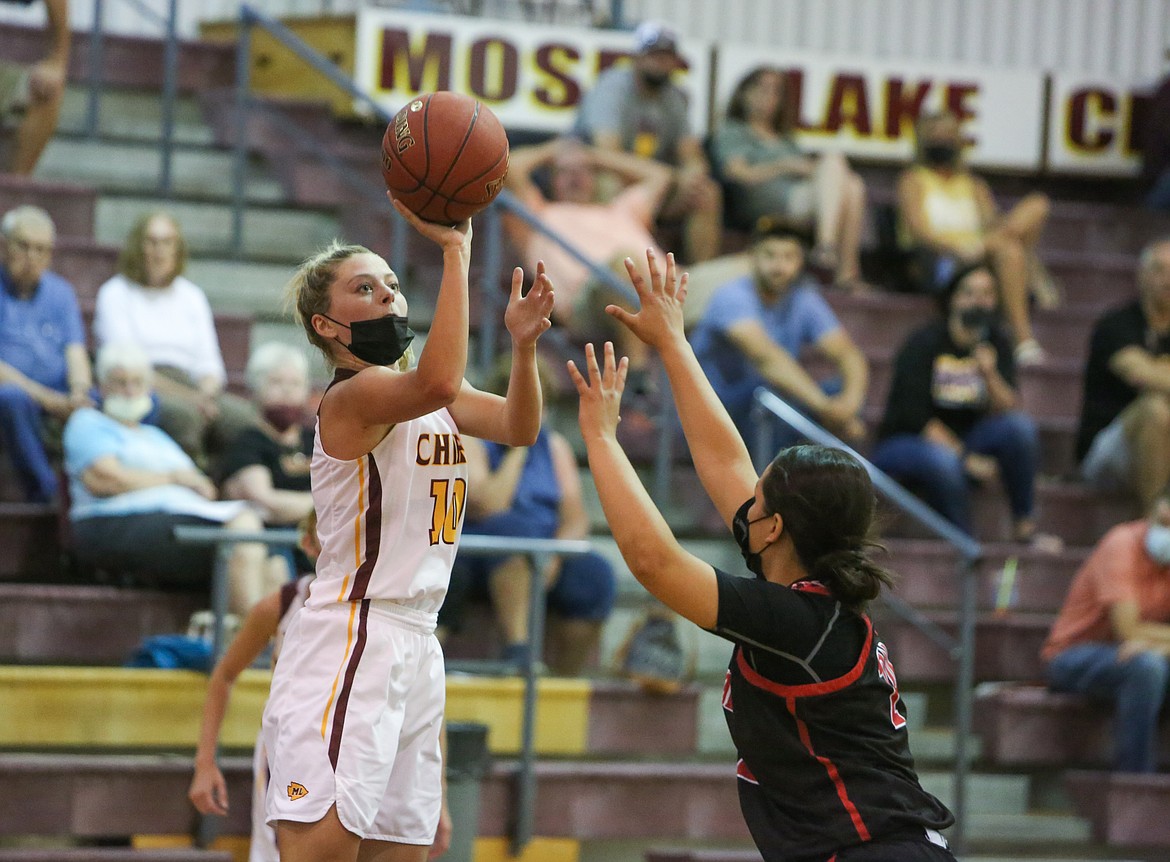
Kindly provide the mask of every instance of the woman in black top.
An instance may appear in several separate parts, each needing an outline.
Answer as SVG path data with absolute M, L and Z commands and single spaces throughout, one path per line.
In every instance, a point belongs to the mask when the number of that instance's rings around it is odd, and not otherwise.
M 891 576 L 869 559 L 871 521 L 876 503 L 868 475 L 857 459 L 842 451 L 812 445 L 787 448 L 757 477 L 743 441 L 701 371 L 682 331 L 686 276 L 677 282 L 673 256 L 667 256 L 664 278 L 652 253 L 648 253 L 650 286 L 626 263 L 642 307 L 635 315 L 610 305 L 607 310 L 662 357 L 699 478 L 736 539 L 753 578 L 736 577 L 715 569 L 682 549 L 643 487 L 615 437 L 627 361 L 616 362 L 609 342 L 601 369 L 591 344 L 586 349 L 587 380 L 571 362 L 570 371 L 581 397 L 579 420 L 596 486 L 610 529 L 631 571 L 652 594 L 681 615 L 735 643 L 722 703 L 739 759 L 736 769 L 742 812 L 765 862 L 846 862 L 890 860 L 954 860 L 939 832 L 954 822 L 948 809 L 920 787 L 908 748 L 905 705 L 900 698 L 891 660 L 864 610 Z
M 987 263 L 979 261 L 956 272 L 942 296 L 942 316 L 912 333 L 898 351 L 884 415 L 872 457 L 874 464 L 921 495 L 939 513 L 965 531 L 971 532 L 970 485 L 1000 475 L 1013 515 L 1013 540 L 1030 542 L 1042 550 L 1059 551 L 1060 539 L 1039 533 L 1033 516 L 1035 479 L 1039 460 L 1038 432 L 1032 418 L 1020 410 L 1016 367 L 1010 339 L 1000 324 L 997 281 Z

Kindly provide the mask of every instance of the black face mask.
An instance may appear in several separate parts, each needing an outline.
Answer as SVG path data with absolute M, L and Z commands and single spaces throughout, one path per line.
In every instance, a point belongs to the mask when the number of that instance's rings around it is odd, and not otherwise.
M 949 143 L 932 143 L 923 145 L 922 151 L 924 160 L 929 164 L 942 166 L 954 164 L 957 160 L 959 153 L 959 147 Z
M 670 82 L 670 72 L 665 73 L 657 71 L 641 71 L 640 76 L 643 83 L 648 89 L 655 92 L 663 89 Z
M 995 319 L 995 311 L 982 307 L 969 307 L 958 312 L 958 320 L 961 326 L 968 331 L 977 333 L 979 339 L 983 341 L 987 338 Z
M 746 513 L 754 502 L 754 497 L 751 497 L 738 509 L 733 518 L 732 525 L 733 536 L 740 550 L 748 569 L 758 578 L 763 580 L 764 576 L 761 556 L 763 548 L 758 551 L 751 551 L 750 546 L 749 529 L 750 525 L 759 521 L 771 518 L 771 514 L 765 515 L 758 518 L 749 520 Z
M 357 321 L 348 326 L 326 315 L 322 315 L 327 319 L 351 330 L 351 342 L 348 346 L 334 338 L 355 357 L 372 365 L 386 366 L 394 363 L 402 357 L 414 337 L 414 332 L 409 328 L 406 316 L 392 315 L 374 319 Z

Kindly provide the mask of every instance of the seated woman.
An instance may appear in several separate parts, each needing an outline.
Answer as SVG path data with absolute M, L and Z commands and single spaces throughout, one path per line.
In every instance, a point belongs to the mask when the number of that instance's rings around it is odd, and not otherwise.
M 934 293 L 947 284 L 955 269 L 978 260 L 988 260 L 997 278 L 1005 318 L 1014 341 L 1015 356 L 1020 365 L 1041 363 L 1047 356 L 1034 336 L 1029 307 L 1031 290 L 1042 305 L 1051 306 L 1060 301 L 1054 285 L 1037 257 L 1036 246 L 1049 214 L 1049 199 L 1041 193 L 1030 193 L 1001 217 L 987 183 L 971 171 L 962 159 L 963 140 L 959 120 L 952 113 L 934 113 L 921 116 L 916 126 L 916 155 L 914 164 L 902 172 L 897 183 L 899 243 L 917 257 L 917 279 L 924 290 Z
M 1034 486 L 1038 463 L 1038 437 L 1034 421 L 1019 409 L 1015 363 L 1009 338 L 999 325 L 996 276 L 988 264 L 975 263 L 956 272 L 943 296 L 943 316 L 911 334 L 897 355 L 885 413 L 872 456 L 873 464 L 919 493 L 941 515 L 968 533 L 972 532 L 969 485 L 992 478 L 998 471 L 1008 496 L 1014 523 L 1013 540 L 1033 543 L 1046 550 L 1059 550 L 1059 539 L 1038 533 L 1033 515 Z
M 247 382 L 261 420 L 240 433 L 224 454 L 220 464 L 221 486 L 224 498 L 248 501 L 259 513 L 268 527 L 292 526 L 301 522 L 312 510 L 310 467 L 314 438 L 312 415 L 307 406 L 309 391 L 309 361 L 302 350 L 281 342 L 269 342 L 256 349 L 250 358 L 246 371 Z M 287 559 L 290 578 L 297 570 L 304 570 L 309 562 L 290 548 L 281 548 L 281 555 Z
M 464 534 L 532 538 L 583 539 L 589 535 L 589 523 L 575 457 L 567 440 L 544 423 L 537 439 L 531 447 L 509 447 L 464 436 L 463 440 L 468 466 L 468 498 Z M 553 557 L 543 572 L 549 616 L 548 637 L 550 667 L 561 675 L 578 674 L 599 642 L 602 627 L 614 604 L 616 584 L 612 567 L 603 556 L 594 552 L 581 556 Z M 532 569 L 528 556 L 484 556 L 460 554 L 453 569 L 448 595 L 439 616 L 441 626 L 457 628 L 464 600 L 483 596 L 490 599 L 503 643 L 503 660 L 522 661 L 530 649 L 527 626 Z M 488 388 L 498 394 L 506 391 L 511 363 L 499 370 Z M 556 386 L 546 366 L 537 364 L 543 393 L 556 392 Z
M 737 84 L 726 111 L 726 120 L 713 135 L 711 148 L 714 165 L 725 186 L 728 224 L 749 231 L 761 217 L 772 216 L 814 230 L 816 244 L 809 261 L 815 266 L 831 269 L 836 285 L 851 289 L 861 289 L 859 254 L 866 195 L 864 184 L 839 153 L 804 154 L 792 136 L 797 120 L 785 100 L 783 71 L 765 66 L 754 69 Z
M 96 344 L 131 343 L 142 347 L 154 368 L 158 415 L 150 419 L 170 435 L 204 470 L 245 427 L 255 422 L 255 413 L 246 400 L 225 391 L 226 374 L 210 306 L 202 289 L 183 276 L 187 255 L 186 244 L 175 218 L 161 211 L 140 217 L 131 230 L 119 258 L 118 273 L 102 285 L 98 291 L 93 327 Z
M 72 503 L 70 512 L 74 550 L 80 563 L 132 584 L 162 589 L 206 591 L 210 586 L 215 556 L 215 547 L 179 544 L 172 535 L 177 525 L 221 526 L 229 530 L 248 532 L 263 529 L 259 517 L 242 502 L 216 501 L 215 486 L 176 443 L 157 427 L 141 424 L 151 407 L 151 366 L 145 353 L 135 345 L 111 344 L 99 350 L 95 367 L 103 409 L 83 408 L 72 414 L 64 430 L 64 452 Z M 275 586 L 270 576 L 264 544 L 239 542 L 232 550 L 229 571 L 229 611 L 241 615 Z

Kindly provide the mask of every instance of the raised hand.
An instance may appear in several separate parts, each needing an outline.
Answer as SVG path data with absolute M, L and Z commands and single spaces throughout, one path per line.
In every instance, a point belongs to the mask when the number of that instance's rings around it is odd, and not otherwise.
M 434 242 L 445 250 L 450 249 L 469 248 L 472 235 L 470 218 L 453 226 L 449 226 L 423 220 L 387 191 L 387 195 L 396 211 L 420 234 Z
M 554 287 L 546 272 L 543 261 L 538 261 L 536 279 L 527 294 L 522 294 L 524 274 L 520 267 L 516 267 L 513 271 L 509 301 L 504 316 L 505 325 L 517 346 L 531 346 L 552 325 L 550 317 L 554 302 Z
M 585 345 L 587 381 L 571 359 L 567 363 L 570 376 L 579 393 L 579 425 L 584 438 L 615 436 L 617 425 L 620 421 L 620 405 L 628 369 L 628 360 L 625 356 L 616 362 L 613 344 L 607 341 L 604 347 L 604 367 L 599 369 L 593 344 Z
M 639 297 L 640 307 L 639 312 L 629 312 L 615 305 L 606 306 L 606 312 L 623 324 L 641 341 L 660 351 L 670 344 L 685 341 L 683 311 L 686 296 L 688 275 L 684 272 L 679 276 L 673 252 L 666 254 L 665 273 L 660 271 L 658 257 L 651 248 L 646 253 L 650 281 L 648 285 L 632 259 L 626 258 L 625 265 L 631 281 Z

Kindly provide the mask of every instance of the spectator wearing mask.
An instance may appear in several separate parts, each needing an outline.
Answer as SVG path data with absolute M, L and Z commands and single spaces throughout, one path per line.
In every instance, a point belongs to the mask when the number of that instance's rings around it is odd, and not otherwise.
M 1042 651 L 1051 691 L 1076 693 L 1113 704 L 1113 768 L 1120 772 L 1151 773 L 1157 771 L 1158 723 L 1170 680 L 1170 497 L 1160 493 L 1146 518 L 1116 526 L 1102 538 L 1077 573 Z
M 50 270 L 56 228 L 47 212 L 35 206 L 21 206 L 6 212 L 0 222 L 0 444 L 10 460 L 27 501 L 45 503 L 55 500 L 58 490 L 57 473 L 46 451 L 45 437 L 59 435 L 60 427 L 76 408 L 91 405 L 92 377 L 81 316 L 73 286 Z
M 673 182 L 658 216 L 665 222 L 682 220 L 688 260 L 696 262 L 713 258 L 720 252 L 722 232 L 722 195 L 718 184 L 712 177 L 700 140 L 690 129 L 687 96 L 670 79 L 682 65 L 676 33 L 660 24 L 646 21 L 635 32 L 635 54 L 630 65 L 611 68 L 599 76 L 594 87 L 582 99 L 574 130 L 579 137 L 602 149 L 623 151 L 673 167 Z
M 1036 247 L 1047 220 L 1050 204 L 1042 193 L 1031 193 L 1001 215 L 987 183 L 971 171 L 962 158 L 963 140 L 959 119 L 952 113 L 938 113 L 921 116 L 916 125 L 916 162 L 901 174 L 897 183 L 900 240 L 904 248 L 916 254 L 918 279 L 925 291 L 936 292 L 948 283 L 955 269 L 986 258 L 996 275 L 1004 318 L 1014 343 L 1015 358 L 1020 365 L 1039 364 L 1047 355 L 1035 338 L 1031 323 L 1030 301 L 1033 291 L 1039 304 L 1050 307 L 1059 301 L 1055 286 L 1036 255 Z
M 1044 550 L 1059 551 L 1059 539 L 1038 532 L 1033 514 L 1035 477 L 1038 465 L 1038 434 L 1033 420 L 1019 409 L 1015 362 L 1010 340 L 999 324 L 996 277 L 989 264 L 975 263 L 956 272 L 943 295 L 943 316 L 912 333 L 897 354 L 885 413 L 872 456 L 875 465 L 918 493 L 941 515 L 968 533 L 972 532 L 969 486 L 999 476 L 1007 493 L 1013 517 L 1013 540 L 1033 543 Z

